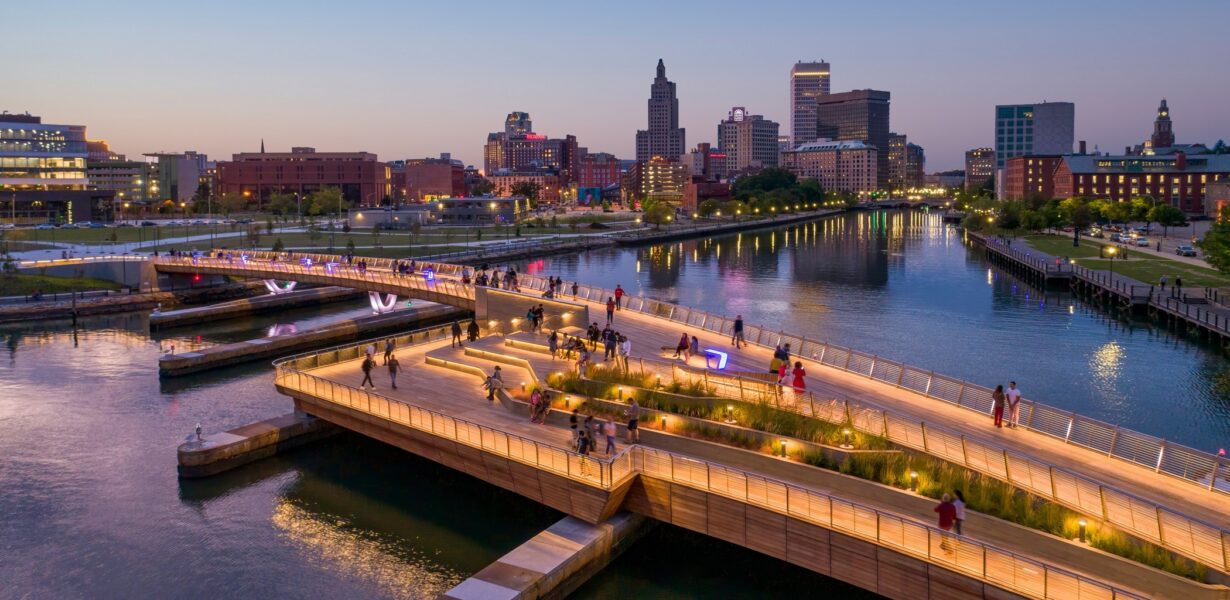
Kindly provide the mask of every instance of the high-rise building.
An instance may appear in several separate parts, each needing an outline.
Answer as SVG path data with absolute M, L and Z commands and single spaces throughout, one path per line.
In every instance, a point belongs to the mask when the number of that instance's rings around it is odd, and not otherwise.
M 577 162 L 580 156 L 576 136 L 568 135 L 561 139 L 552 139 L 532 131 L 532 122 L 528 113 L 512 112 L 506 117 L 505 131 L 489 133 L 484 148 L 484 174 L 488 176 L 513 173 L 539 173 L 543 171 L 553 171 L 567 184 L 571 181 L 578 167 Z
M 667 80 L 664 62 L 659 58 L 648 104 L 648 128 L 636 132 L 636 161 L 647 161 L 656 156 L 674 159 L 682 155 L 686 149 L 685 130 L 679 127 L 679 109 L 675 83 Z
M 967 190 L 980 188 L 995 176 L 995 149 L 985 147 L 968 150 L 965 154 L 965 186 Z
M 878 185 L 880 189 L 887 188 L 889 171 L 888 160 L 890 92 L 867 89 L 820 96 L 816 97 L 817 138 L 839 141 L 861 141 L 876 148 L 878 161 L 877 168 Z
M 87 160 L 89 152 L 85 126 L 44 124 L 40 117 L 27 114 L 17 115 L 5 113 L 0 115 L 0 219 L 25 223 L 64 222 L 70 223 L 104 219 L 113 216 L 110 203 L 115 194 L 107 190 L 88 190 Z
M 907 143 L 907 136 L 903 134 L 889 133 L 887 145 L 887 167 L 888 171 L 887 184 L 889 190 L 898 191 L 903 190 L 909 187 L 906 183 Z
M 926 178 L 925 167 L 925 152 L 922 146 L 912 143 L 906 143 L 904 178 L 904 189 L 914 189 L 924 187 Z
M 513 111 L 506 116 L 505 133 L 509 135 L 528 134 L 533 132 L 532 121 L 528 112 Z
M 802 145 L 782 155 L 782 167 L 798 176 L 817 180 L 824 190 L 866 194 L 878 190 L 878 152 L 876 148 L 860 141 L 821 141 Z
M 730 110 L 727 118 L 718 124 L 717 138 L 720 152 L 725 154 L 725 173 L 735 173 L 751 168 L 763 168 L 776 167 L 778 163 L 778 139 L 779 124 L 766 119 L 761 115 L 752 115 L 743 107 L 735 107 Z
M 651 200 L 679 204 L 682 200 L 685 187 L 689 179 L 684 166 L 675 160 L 655 156 L 648 161 L 637 161 L 628 174 L 628 184 L 625 189 L 625 195 L 628 199 L 640 202 Z
M 995 149 L 996 169 L 1005 168 L 1008 159 L 1016 156 L 1039 155 L 1061 155 L 1071 153 L 1074 140 L 1074 104 L 1067 102 L 1045 102 L 1025 105 L 996 105 L 995 134 L 996 140 Z
M 170 200 L 176 203 L 192 200 L 200 184 L 200 175 L 207 167 L 208 159 L 206 155 L 191 151 L 184 152 L 162 152 L 143 154 L 154 168 L 154 174 L 157 180 L 157 196 L 149 198 L 153 200 Z
M 826 62 L 804 62 L 800 61 L 791 67 L 790 90 L 791 139 L 793 146 L 811 142 L 817 140 L 816 127 L 816 98 L 830 94 L 830 65 Z

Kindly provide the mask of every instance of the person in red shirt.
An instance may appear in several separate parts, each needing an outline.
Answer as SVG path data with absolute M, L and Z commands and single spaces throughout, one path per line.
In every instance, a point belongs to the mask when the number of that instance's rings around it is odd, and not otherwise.
M 607 325 L 611 325 L 613 322 L 613 317 L 616 306 L 614 298 L 608 298 L 606 305 Z
M 622 298 L 625 293 L 621 286 L 618 283 L 614 291 L 615 308 L 618 310 L 621 310 L 621 304 Z
M 938 526 L 946 532 L 950 532 L 955 524 L 957 513 L 955 505 L 952 502 L 950 494 L 946 493 L 942 495 L 941 502 L 933 509 L 938 515 Z M 947 536 L 945 536 L 941 544 L 941 548 L 948 552 L 949 549 Z

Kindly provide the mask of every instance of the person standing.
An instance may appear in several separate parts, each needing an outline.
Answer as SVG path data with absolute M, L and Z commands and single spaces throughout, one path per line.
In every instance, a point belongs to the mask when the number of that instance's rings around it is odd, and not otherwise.
M 569 418 L 569 425 L 574 447 L 577 443 L 580 431 L 579 428 L 579 409 L 574 409 Z
M 744 322 L 740 313 L 735 319 L 732 334 L 731 344 L 736 346 L 737 349 L 742 347 L 742 345 L 746 345 L 744 337 Z
M 613 419 L 607 419 L 603 425 L 603 431 L 605 435 L 606 442 L 605 453 L 609 456 L 615 452 L 616 446 L 617 427 Z
M 397 389 L 396 380 L 400 365 L 394 354 L 390 354 L 385 364 L 386 364 L 389 373 L 392 389 Z
M 997 385 L 992 394 L 992 412 L 994 420 L 994 426 L 1001 429 L 1003 425 L 1003 419 L 1006 397 L 1002 385 Z
M 395 347 L 395 339 L 391 337 L 387 338 L 384 349 L 384 353 L 382 359 L 383 364 L 387 365 L 390 359 L 393 354 Z
M 451 327 L 451 332 L 452 338 L 451 343 L 451 347 L 463 347 L 462 338 L 462 330 L 459 321 L 454 321 Z
M 616 358 L 616 352 L 617 340 L 615 336 L 615 332 L 608 326 L 603 333 L 604 355 L 604 362 Z
M 1007 401 L 1007 406 L 1009 417 L 1009 427 L 1013 428 L 1017 427 L 1019 420 L 1019 406 L 1021 394 L 1019 389 L 1017 389 L 1015 381 L 1011 381 L 1009 387 L 1005 394 Z
M 470 342 L 475 342 L 478 338 L 480 333 L 480 329 L 478 325 L 476 320 L 472 320 L 468 327 L 468 338 Z
M 954 530 L 957 535 L 963 535 L 962 524 L 966 517 L 965 511 L 966 507 L 962 490 L 953 490 L 954 499 L 952 503 L 955 511 Z
M 360 385 L 361 390 L 366 385 L 370 385 L 373 390 L 375 388 L 374 383 L 371 378 L 371 372 L 374 366 L 374 360 L 370 354 L 366 356 L 361 364 L 361 368 L 364 375 L 363 379 Z
M 625 411 L 625 414 L 628 418 L 627 425 L 627 439 L 628 443 L 639 443 L 639 414 L 640 408 L 634 397 Z
M 1176 276 L 1175 281 L 1174 288 L 1177 293 L 1181 295 L 1182 281 L 1181 276 Z
M 617 285 L 614 291 L 615 308 L 618 310 L 621 310 L 621 306 L 622 298 L 625 293 L 620 284 Z
M 1161 291 L 1165 291 L 1166 286 L 1168 279 L 1166 275 L 1162 275 L 1159 280 L 1160 286 Z
M 938 524 L 939 528 L 946 532 L 951 531 L 955 523 L 956 515 L 956 510 L 951 500 L 950 494 L 946 493 L 942 497 L 940 503 L 933 509 L 938 515 Z M 947 538 L 945 535 L 940 547 L 946 551 L 950 550 Z
M 612 324 L 616 305 L 614 297 L 609 297 L 606 305 L 607 325 Z
M 549 351 L 554 361 L 558 352 L 559 344 L 559 340 L 558 331 L 553 330 L 549 336 L 547 342 Z
M 579 288 L 578 284 L 575 280 L 571 287 L 571 294 L 574 299 L 577 297 Z
M 618 335 L 619 345 L 619 353 L 625 373 L 627 373 L 629 369 L 629 360 L 631 348 L 631 342 L 626 336 Z
M 796 361 L 792 373 L 793 377 L 792 386 L 797 397 L 800 396 L 806 391 L 806 384 L 805 380 L 806 372 L 801 361 Z

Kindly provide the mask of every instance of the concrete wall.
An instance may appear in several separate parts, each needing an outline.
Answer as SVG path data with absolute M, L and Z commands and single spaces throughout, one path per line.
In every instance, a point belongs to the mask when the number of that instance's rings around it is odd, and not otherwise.
M 543 298 L 537 294 L 528 294 L 483 287 L 476 287 L 475 316 L 486 332 L 510 333 L 518 331 L 529 331 L 529 325 L 526 321 L 527 310 L 542 304 L 545 310 L 544 331 L 573 326 L 584 329 L 590 324 L 588 305 L 556 299 Z
M 101 279 L 115 282 L 127 287 L 144 290 L 158 289 L 158 278 L 151 264 L 146 261 L 115 260 L 111 261 L 68 262 L 60 264 L 54 263 L 18 269 L 20 273 L 34 275 L 42 274 L 58 277 L 83 277 Z

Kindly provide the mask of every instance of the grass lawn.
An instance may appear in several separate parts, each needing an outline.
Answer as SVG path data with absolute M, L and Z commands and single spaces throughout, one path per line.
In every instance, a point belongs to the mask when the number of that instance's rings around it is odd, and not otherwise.
M 1203 267 L 1153 254 L 1128 249 L 1126 253 L 1129 259 L 1114 259 L 1113 271 L 1146 284 L 1157 284 L 1163 275 L 1173 283 L 1176 277 L 1182 277 L 1185 286 L 1208 287 L 1230 287 L 1230 276 L 1208 267 Z M 1078 265 L 1097 270 L 1111 271 L 1111 260 L 1100 258 L 1101 247 L 1108 244 L 1103 240 L 1082 238 L 1080 247 L 1073 247 L 1069 237 L 1049 235 L 1032 235 L 1025 238 L 1029 245 L 1038 250 L 1054 256 L 1065 256 L 1073 258 Z
M 120 289 L 120 285 L 111 281 L 88 278 L 43 276 L 37 275 L 5 275 L 0 277 L 0 296 L 7 296 L 28 295 L 36 291 L 40 291 L 45 294 L 60 293 L 73 291 L 108 290 Z
M 47 230 L 25 229 L 9 231 L 7 235 L 9 240 L 48 243 L 70 243 L 91 244 L 110 241 L 113 234 L 118 242 L 133 242 L 205 234 L 209 234 L 210 226 L 164 226 L 162 227 L 129 227 L 94 229 L 65 229 Z M 231 231 L 229 226 L 217 225 L 214 230 L 219 233 Z

